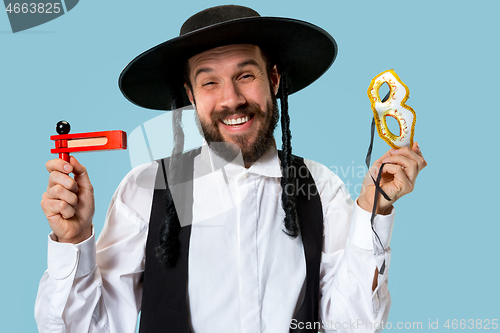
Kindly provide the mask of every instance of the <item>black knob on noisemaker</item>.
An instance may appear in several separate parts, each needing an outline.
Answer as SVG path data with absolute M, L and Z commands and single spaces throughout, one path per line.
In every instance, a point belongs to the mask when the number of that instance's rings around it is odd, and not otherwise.
M 71 128 L 70 124 L 66 121 L 62 120 L 63 121 L 59 121 L 56 125 L 56 132 L 61 135 L 62 134 L 67 134 L 69 133 Z

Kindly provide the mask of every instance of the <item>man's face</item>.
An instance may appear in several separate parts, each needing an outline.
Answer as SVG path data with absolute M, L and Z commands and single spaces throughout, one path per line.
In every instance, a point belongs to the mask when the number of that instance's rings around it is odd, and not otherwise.
M 247 167 L 257 160 L 274 143 L 273 132 L 278 118 L 275 95 L 278 89 L 280 76 L 275 66 L 268 75 L 266 62 L 259 47 L 254 45 L 244 44 L 237 44 L 215 48 L 196 55 L 188 60 L 189 74 L 192 90 L 185 84 L 187 94 L 191 102 L 196 108 L 203 134 L 208 142 L 226 142 L 236 144 L 242 152 L 243 158 Z

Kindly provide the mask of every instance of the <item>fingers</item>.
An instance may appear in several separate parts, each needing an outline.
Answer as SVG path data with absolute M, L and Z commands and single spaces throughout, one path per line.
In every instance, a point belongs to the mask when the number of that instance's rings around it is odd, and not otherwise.
M 381 158 L 374 162 L 363 182 L 364 185 L 374 182 L 370 179 L 369 175 L 376 179 L 378 175 L 381 165 L 384 164 L 381 177 L 380 185 L 383 190 L 391 199 L 392 204 L 401 197 L 413 191 L 417 176 L 420 171 L 428 165 L 423 156 L 420 148 L 416 141 L 412 148 L 406 147 L 395 149 L 391 149 L 384 154 Z M 382 208 L 384 200 L 380 200 L 377 208 L 377 212 Z M 373 190 L 374 186 L 369 186 Z
M 427 162 L 424 158 L 420 148 L 418 144 L 418 142 L 415 142 L 412 148 L 413 151 L 415 151 L 415 153 L 423 159 L 422 167 L 421 169 L 425 168 L 427 166 Z
M 397 188 L 389 192 L 396 193 L 398 198 L 410 192 L 413 191 L 414 186 L 408 177 L 405 171 L 399 165 L 393 164 L 386 164 L 383 169 L 383 173 L 382 178 L 386 174 L 391 174 L 394 178 L 391 184 Z M 390 198 L 394 200 L 397 198 Z
M 69 163 L 59 159 L 55 159 L 47 162 L 46 167 L 50 174 L 47 190 L 42 196 L 41 207 L 48 220 L 50 226 L 57 238 L 59 242 L 68 242 L 76 244 L 86 239 L 90 236 L 92 228 L 92 219 L 94 212 L 94 205 L 93 188 L 91 184 L 85 167 L 82 165 L 72 156 Z M 69 174 L 74 173 L 74 180 Z
M 73 169 L 72 165 L 69 163 L 61 159 L 57 158 L 49 161 L 46 163 L 46 167 L 49 173 L 53 171 L 57 171 L 62 173 L 69 174 Z
M 74 207 L 65 201 L 51 198 L 49 193 L 45 192 L 42 196 L 41 206 L 43 211 L 47 218 L 60 214 L 64 219 L 69 219 L 74 216 L 76 211 Z
M 394 151 L 391 154 L 391 156 L 398 155 L 404 156 L 417 162 L 418 167 L 418 171 L 422 170 L 427 164 L 427 163 L 423 157 L 422 153 L 419 147 L 417 142 L 415 142 L 412 149 L 408 147 L 404 147 Z
M 73 170 L 73 166 L 69 163 L 63 160 L 58 158 L 59 159 L 54 159 L 47 162 L 46 165 L 47 170 L 50 174 L 49 179 L 47 190 L 52 187 L 59 184 L 71 191 L 76 192 L 78 189 L 77 183 L 68 174 Z
M 62 200 L 66 202 L 71 206 L 76 209 L 78 202 L 78 197 L 75 193 L 70 191 L 62 186 L 58 184 L 50 188 L 44 193 L 43 197 L 50 199 Z
M 59 171 L 52 171 L 49 176 L 49 180 L 47 190 L 57 185 L 61 185 L 62 186 L 68 190 L 74 192 L 75 194 L 78 190 L 78 185 L 76 181 L 68 175 Z
M 396 149 L 390 149 L 383 155 L 373 163 L 372 167 L 375 167 L 376 169 L 380 168 L 380 166 L 383 162 L 385 159 L 389 158 Z
M 83 188 L 93 193 L 93 187 L 90 181 L 86 168 L 78 162 L 78 161 L 75 157 L 71 156 L 70 158 L 70 162 L 73 168 L 73 172 L 75 181 L 78 183 L 78 186 Z
M 417 142 L 415 142 L 412 149 L 408 147 L 404 147 L 399 149 L 391 149 L 381 158 L 381 162 L 377 161 L 379 164 L 383 163 L 387 163 L 396 164 L 402 167 L 405 171 L 408 177 L 413 184 L 418 174 L 427 164 L 425 160 L 419 147 Z
M 88 190 L 93 193 L 93 189 L 91 184 L 85 167 L 78 162 L 72 155 L 69 163 L 61 159 L 55 159 L 51 160 L 46 163 L 46 169 L 50 172 L 47 190 L 42 196 L 42 208 L 46 216 L 49 217 L 59 214 L 66 220 L 74 216 L 78 203 L 78 195 L 80 189 Z M 75 179 L 69 176 L 70 171 L 75 175 Z
M 394 148 L 389 150 L 381 157 L 376 161 L 372 164 L 379 167 L 388 158 L 394 155 L 402 155 L 412 159 L 417 162 L 419 167 L 419 171 L 425 167 L 427 163 L 423 157 L 422 153 L 419 146 L 416 141 L 413 145 L 412 149 L 405 147 L 397 149 Z
M 416 161 L 405 156 L 398 154 L 396 154 L 384 160 L 383 163 L 387 163 L 389 164 L 396 165 L 405 172 L 409 180 L 413 183 L 418 175 L 419 169 L 417 161 Z
M 67 189 L 63 185 L 57 184 L 48 189 L 42 196 L 41 206 L 43 211 L 47 218 L 60 214 L 64 219 L 69 219 L 75 215 L 76 209 L 78 202 L 78 198 L 76 194 Z
M 76 193 L 80 187 L 93 193 L 93 187 L 91 184 L 86 168 L 78 162 L 78 160 L 71 155 L 69 163 L 61 159 L 54 159 L 47 162 L 46 167 L 50 173 L 49 180 L 48 189 L 59 184 L 71 191 Z M 74 175 L 74 179 L 67 175 L 72 172 Z

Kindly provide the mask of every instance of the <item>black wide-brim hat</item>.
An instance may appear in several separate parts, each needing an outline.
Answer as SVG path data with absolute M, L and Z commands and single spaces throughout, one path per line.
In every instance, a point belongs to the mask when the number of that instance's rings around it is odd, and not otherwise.
M 275 17 L 262 17 L 255 11 L 247 7 L 232 5 L 226 5 L 206 9 L 190 17 L 181 27 L 180 36 L 169 40 L 150 49 L 133 59 L 123 70 L 119 79 L 119 86 L 125 97 L 133 103 L 144 108 L 159 110 L 171 110 L 171 98 L 176 95 L 183 96 L 182 101 L 176 100 L 176 109 L 190 104 L 184 89 L 183 67 L 187 60 L 195 55 L 216 47 L 234 44 L 255 44 L 262 48 L 279 68 L 286 71 L 288 79 L 287 90 L 289 94 L 299 91 L 315 81 L 331 66 L 337 54 L 337 45 L 332 36 L 322 29 L 310 23 L 294 19 Z

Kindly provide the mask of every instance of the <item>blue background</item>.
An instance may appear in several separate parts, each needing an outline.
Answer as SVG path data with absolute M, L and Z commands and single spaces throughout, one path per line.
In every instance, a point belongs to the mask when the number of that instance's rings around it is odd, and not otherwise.
M 273 1 L 253 1 L 238 3 L 251 6 L 265 16 L 291 17 L 315 23 L 333 35 L 339 46 L 339 54 L 332 68 L 314 84 L 290 98 L 294 152 L 342 171 L 345 182 L 357 184 L 362 180 L 349 168 L 362 168 L 367 147 L 372 113 L 366 91 L 371 79 L 380 72 L 393 67 L 412 92 L 408 103 L 417 113 L 416 137 L 429 164 L 419 177 L 415 191 L 397 203 L 397 217 L 391 246 L 393 253 L 389 284 L 393 301 L 389 319 L 395 327 L 397 322 L 422 322 L 424 328 L 438 319 L 441 330 L 446 319 L 500 319 L 498 236 L 500 232 L 497 214 L 499 181 L 497 152 L 500 116 L 498 110 L 499 44 L 498 1 Z M 2 215 L 0 331 L 5 332 L 36 332 L 33 310 L 39 280 L 46 268 L 46 242 L 50 229 L 39 204 L 47 185 L 46 161 L 54 157 L 49 151 L 53 144 L 49 139 L 58 120 L 65 119 L 72 123 L 72 133 L 116 129 L 129 132 L 160 113 L 135 107 L 121 95 L 117 83 L 118 75 L 128 62 L 146 49 L 177 35 L 184 20 L 197 11 L 222 3 L 215 1 L 190 1 L 184 4 L 162 1 L 82 1 L 70 12 L 53 21 L 27 31 L 12 34 L 6 12 L 0 13 L 0 108 L 2 116 L 1 144 L 2 152 L 1 174 L 3 178 L 0 203 Z M 131 168 L 128 151 L 81 154 L 76 157 L 88 168 L 96 193 L 96 212 L 94 222 L 97 234 L 101 231 L 110 198 L 122 178 Z M 376 136 L 374 158 L 389 149 L 384 141 Z M 356 194 L 353 184 L 349 192 Z

